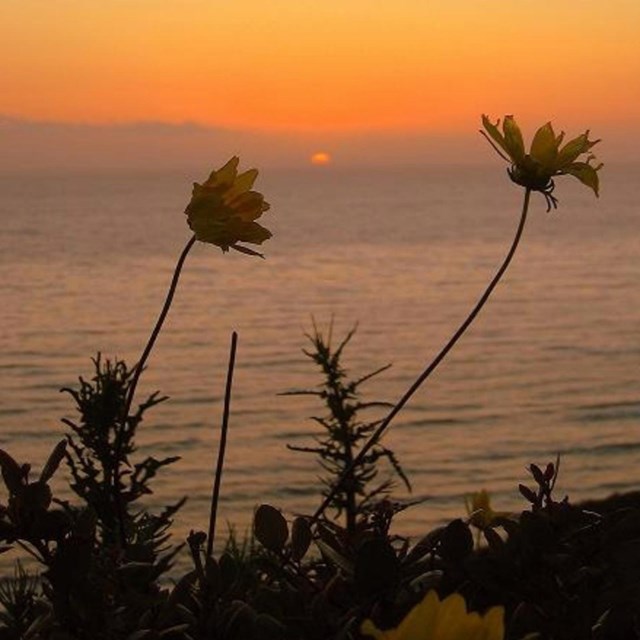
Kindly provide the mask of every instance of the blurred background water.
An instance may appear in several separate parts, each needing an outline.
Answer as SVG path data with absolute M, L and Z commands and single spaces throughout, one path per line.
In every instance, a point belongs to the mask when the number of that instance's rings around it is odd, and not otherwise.
M 267 501 L 288 513 L 311 512 L 319 503 L 318 467 L 308 455 L 288 451 L 285 444 L 308 445 L 319 429 L 309 418 L 324 411 L 312 398 L 278 396 L 284 391 L 315 386 L 321 379 L 302 351 L 313 319 L 325 331 L 333 317 L 336 340 L 359 322 L 358 331 L 345 353 L 344 363 L 355 378 L 390 362 L 394 366 L 365 387 L 367 399 L 395 401 L 444 344 L 474 304 L 505 255 L 518 222 L 522 194 L 498 168 L 349 169 L 321 168 L 264 172 L 256 186 L 273 206 L 263 219 L 275 236 L 263 246 L 266 261 L 198 244 L 189 256 L 173 307 L 139 387 L 138 398 L 159 389 L 171 399 L 148 413 L 139 434 L 140 455 L 181 455 L 181 461 L 158 476 L 151 502 L 164 505 L 188 495 L 189 501 L 175 521 L 178 535 L 207 526 L 212 467 L 216 456 L 230 333 L 240 333 L 228 449 L 219 517 L 245 531 L 255 505 Z M 516 485 L 527 480 L 526 464 L 563 458 L 557 492 L 578 500 L 638 488 L 640 461 L 640 240 L 638 216 L 638 166 L 606 166 L 600 200 L 569 177 L 558 182 L 559 211 L 547 214 L 542 196 L 535 195 L 523 241 L 509 272 L 470 331 L 405 409 L 385 437 L 413 483 L 414 497 L 431 497 L 398 517 L 398 531 L 417 536 L 445 519 L 464 514 L 463 494 L 483 488 L 490 490 L 497 510 L 518 509 L 522 504 Z M 35 174 L 0 175 L 0 300 L 0 447 L 38 468 L 65 430 L 60 417 L 74 418 L 72 400 L 58 390 L 92 374 L 92 354 L 137 361 L 162 304 L 177 256 L 190 235 L 183 213 L 192 181 L 206 178 L 204 172 Z M 396 497 L 409 498 L 400 485 Z

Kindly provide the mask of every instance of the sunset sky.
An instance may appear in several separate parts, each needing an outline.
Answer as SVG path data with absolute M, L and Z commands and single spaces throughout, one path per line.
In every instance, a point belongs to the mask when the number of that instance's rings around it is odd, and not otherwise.
M 311 145 L 354 137 L 365 154 L 366 140 L 426 138 L 442 140 L 473 136 L 483 111 L 496 117 L 513 112 L 528 130 L 549 119 L 570 133 L 590 128 L 598 137 L 606 137 L 623 159 L 639 158 L 631 139 L 640 134 L 640 2 L 633 0 L 547 2 L 543 0 L 245 0 L 241 2 L 206 0 L 5 0 L 0 3 L 0 117 L 13 149 L 25 135 L 32 145 L 46 122 L 47 144 L 54 144 L 50 126 L 112 127 L 131 131 L 148 123 L 240 131 L 260 139 L 280 139 L 283 153 L 305 138 Z M 62 129 L 69 135 L 82 136 L 78 129 Z

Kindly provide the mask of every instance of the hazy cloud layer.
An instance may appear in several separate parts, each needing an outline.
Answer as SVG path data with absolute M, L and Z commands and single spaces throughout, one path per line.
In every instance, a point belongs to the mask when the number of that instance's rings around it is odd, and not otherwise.
M 222 162 L 231 155 L 239 155 L 250 165 L 293 167 L 307 164 L 312 153 L 322 150 L 330 153 L 336 165 L 409 165 L 429 163 L 477 162 L 487 158 L 487 150 L 472 128 L 466 138 L 439 138 L 406 133 L 386 134 L 372 133 L 332 134 L 325 133 L 268 133 L 256 131 L 237 131 L 206 127 L 195 124 L 138 123 L 103 125 L 34 122 L 0 117 L 0 166 L 1 170 L 40 168 L 141 168 L 160 169 L 182 167 L 201 167 Z
M 307 165 L 313 152 L 322 151 L 330 153 L 336 166 L 409 166 L 429 164 L 480 164 L 493 161 L 492 153 L 473 125 L 466 136 L 436 136 L 412 132 L 398 133 L 360 132 L 356 133 L 298 132 L 281 133 L 213 128 L 192 123 L 174 124 L 148 122 L 104 125 L 28 121 L 0 116 L 0 171 L 38 169 L 118 168 L 127 169 L 189 169 L 215 166 L 233 155 L 240 155 L 247 165 L 263 167 L 297 167 Z M 605 161 L 638 161 L 640 157 L 630 137 L 614 131 L 597 131 L 597 136 L 604 138 L 597 155 Z

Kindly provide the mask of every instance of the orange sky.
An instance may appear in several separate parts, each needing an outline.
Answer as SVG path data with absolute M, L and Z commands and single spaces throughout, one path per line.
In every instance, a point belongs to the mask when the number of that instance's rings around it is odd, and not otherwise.
M 263 164 L 296 166 L 318 151 L 329 151 L 337 164 L 484 162 L 487 147 L 477 134 L 481 113 L 497 118 L 513 112 L 527 135 L 549 119 L 572 136 L 588 128 L 607 143 L 598 148 L 603 161 L 640 159 L 640 0 L 353 0 L 0 0 L 0 168 L 43 166 L 152 165 L 208 161 L 213 152 L 222 157 L 239 153 Z
M 581 1 L 511 0 L 242 0 L 2 0 L 0 14 L 0 114 L 30 119 L 90 122 L 156 121 L 197 123 L 259 129 L 414 129 L 444 132 L 466 130 L 482 111 L 497 115 L 514 112 L 524 120 L 557 119 L 579 128 L 613 122 L 620 126 L 638 124 L 640 107 L 640 4 L 637 0 Z

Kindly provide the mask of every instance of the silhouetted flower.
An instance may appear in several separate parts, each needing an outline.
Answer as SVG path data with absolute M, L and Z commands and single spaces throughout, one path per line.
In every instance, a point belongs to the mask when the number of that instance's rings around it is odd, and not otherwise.
M 396 628 L 383 631 L 379 630 L 370 620 L 365 620 L 361 628 L 361 632 L 378 640 L 502 640 L 504 636 L 504 608 L 500 606 L 492 607 L 484 615 L 474 612 L 468 614 L 465 599 L 459 594 L 453 593 L 441 601 L 435 591 L 431 590 L 407 615 Z
M 539 128 L 533 138 L 529 152 L 525 152 L 522 134 L 512 115 L 505 116 L 501 132 L 499 128 L 500 120 L 493 124 L 486 115 L 482 115 L 482 121 L 485 131 L 481 131 L 499 155 L 512 165 L 508 170 L 511 179 L 516 183 L 528 189 L 541 192 L 547 200 L 548 210 L 557 207 L 557 200 L 552 194 L 554 187 L 553 176 L 572 175 L 594 191 L 595 195 L 599 195 L 599 181 L 597 172 L 603 164 L 591 165 L 596 157 L 589 151 L 600 140 L 588 140 L 589 130 L 568 142 L 560 149 L 564 136 L 563 131 L 557 137 L 550 122 Z M 583 154 L 587 154 L 583 160 L 578 160 Z
M 239 175 L 237 170 L 239 158 L 234 156 L 220 169 L 212 172 L 208 179 L 202 184 L 194 183 L 191 200 L 185 210 L 189 226 L 193 231 L 197 240 L 218 246 L 225 252 L 230 248 L 253 255 L 262 255 L 237 243 L 241 242 L 260 244 L 272 236 L 271 232 L 254 221 L 270 208 L 262 194 L 251 189 L 258 174 L 257 169 L 251 169 Z

